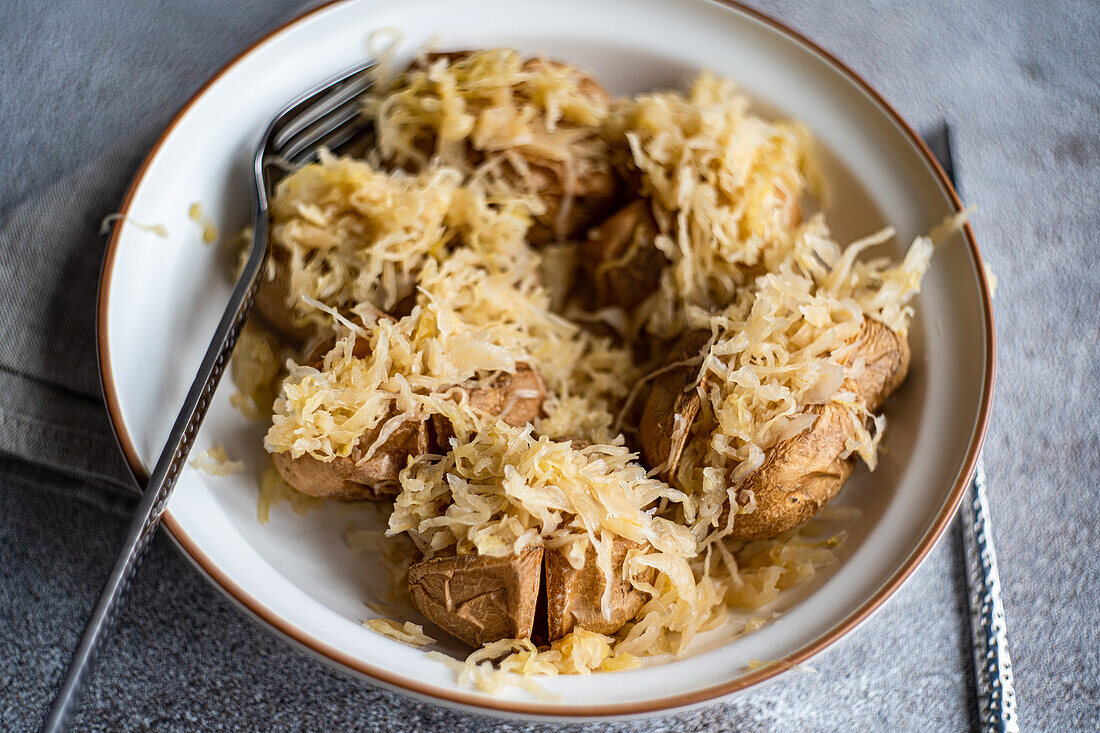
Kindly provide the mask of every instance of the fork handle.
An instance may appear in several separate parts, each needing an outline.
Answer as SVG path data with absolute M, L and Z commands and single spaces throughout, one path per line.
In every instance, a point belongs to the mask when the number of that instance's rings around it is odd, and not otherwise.
M 121 608 L 157 528 L 177 480 L 251 307 L 266 248 L 254 246 L 196 376 L 192 384 L 128 528 L 125 540 L 114 566 L 90 617 L 61 687 L 43 724 L 42 730 L 47 733 L 66 730 L 79 706 L 79 701 L 104 642 L 116 625 Z M 254 236 L 266 239 L 266 225 L 256 228 Z

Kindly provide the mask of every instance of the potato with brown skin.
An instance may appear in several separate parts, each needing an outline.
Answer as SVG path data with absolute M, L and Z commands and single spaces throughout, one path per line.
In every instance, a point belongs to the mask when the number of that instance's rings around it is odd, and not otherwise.
M 507 424 L 518 427 L 531 422 L 538 416 L 547 393 L 547 388 L 540 373 L 527 363 L 516 363 L 516 373 L 501 372 L 487 385 L 466 387 L 471 407 L 499 417 Z
M 510 172 L 509 176 L 517 183 L 522 180 L 546 207 L 544 213 L 537 215 L 528 233 L 528 241 L 536 245 L 556 241 L 565 241 L 582 235 L 612 209 L 619 197 L 620 185 L 604 156 L 597 156 L 590 161 L 592 167 L 572 175 L 572 196 L 567 213 L 563 217 L 561 213 L 566 201 L 571 177 L 566 163 L 540 157 L 538 153 L 519 148 L 519 154 L 527 164 L 529 175 L 525 179 L 517 172 Z
M 625 576 L 624 563 L 628 552 L 633 549 L 642 549 L 643 545 L 617 536 L 611 540 L 611 564 L 614 577 L 610 601 L 606 614 L 603 610 L 602 601 L 606 579 L 598 564 L 594 546 L 588 544 L 581 569 L 573 568 L 563 550 L 547 550 L 544 554 L 548 631 L 549 641 L 556 641 L 579 627 L 592 632 L 611 635 L 634 617 L 646 601 L 646 594 L 636 589 Z M 653 583 L 656 573 L 648 567 L 638 580 Z
M 562 241 L 581 236 L 607 214 L 619 200 L 622 186 L 612 167 L 607 146 L 595 126 L 584 138 L 584 144 L 595 148 L 595 152 L 575 161 L 579 169 L 573 170 L 562 160 L 549 157 L 537 145 L 516 145 L 511 150 L 523 163 L 519 168 L 508 160 L 503 161 L 498 174 L 511 185 L 528 190 L 540 200 L 545 210 L 536 216 L 528 233 L 528 241 L 534 244 Z M 604 103 L 610 100 L 610 95 L 596 79 L 580 70 L 557 61 L 531 57 L 523 63 L 523 70 L 532 72 L 544 68 L 565 69 L 570 71 L 581 93 Z M 438 60 L 445 59 L 449 65 L 461 62 L 475 52 L 467 50 L 428 53 L 410 64 L 409 70 L 422 71 Z M 559 137 L 564 148 L 576 148 L 577 130 L 586 128 L 559 120 L 554 131 L 546 133 L 551 141 Z M 419 145 L 428 157 L 437 152 L 433 132 L 427 131 Z M 481 165 L 486 152 L 468 146 L 468 158 L 473 165 Z M 562 209 L 568 200 L 568 209 L 563 216 Z
M 572 172 L 564 161 L 548 158 L 535 147 L 520 145 L 515 150 L 528 169 L 526 177 L 512 166 L 507 167 L 505 175 L 514 185 L 528 185 L 545 207 L 545 211 L 535 217 L 527 238 L 533 245 L 581 237 L 611 210 L 620 197 L 621 183 L 613 171 L 607 146 L 598 136 L 597 128 L 592 128 L 590 143 L 600 149 L 595 155 L 574 161 L 582 167 Z M 533 71 L 546 67 L 571 70 L 581 93 L 604 102 L 611 98 L 601 84 L 588 74 L 560 62 L 533 57 L 524 63 L 524 70 Z M 560 121 L 551 136 L 574 137 L 577 127 Z M 568 200 L 569 209 L 562 217 L 562 208 Z
M 362 435 L 349 456 L 323 461 L 306 453 L 294 459 L 289 452 L 273 453 L 272 458 L 277 471 L 293 488 L 307 495 L 343 501 L 375 500 L 399 494 L 398 476 L 407 464 L 409 457 L 422 455 L 430 450 L 427 421 L 402 423 L 368 460 L 362 460 L 365 451 L 378 436 L 379 428 Z
M 669 483 L 689 437 L 690 427 L 695 421 L 701 405 L 698 391 L 690 388 L 699 371 L 698 363 L 677 366 L 655 377 L 646 400 L 639 426 L 640 439 L 643 456 L 651 468 L 662 467 L 657 476 Z M 710 332 L 694 331 L 684 335 L 668 355 L 666 364 L 672 365 L 697 357 L 710 340 Z
M 864 370 L 848 382 L 849 389 L 864 399 L 868 410 L 874 412 L 884 403 L 888 396 L 902 384 L 907 376 L 911 359 L 911 352 L 907 339 L 883 324 L 867 319 L 863 324 L 848 362 L 853 363 L 858 359 L 864 360 Z
M 268 279 L 265 272 L 261 274 L 254 301 L 256 310 L 268 325 L 287 341 L 297 346 L 302 346 L 316 331 L 312 325 L 300 322 L 292 304 L 289 277 L 284 259 L 273 252 L 270 256 L 270 265 L 273 269 L 273 277 Z
M 556 60 L 535 57 L 526 60 L 522 68 L 526 71 L 537 71 L 544 68 L 567 71 L 576 79 L 578 88 L 584 96 L 606 102 L 610 102 L 611 98 L 608 92 L 596 78 L 578 68 Z
M 543 548 L 537 547 L 525 550 L 518 554 L 499 558 L 474 555 L 440 556 L 413 564 L 409 570 L 409 590 L 415 607 L 435 624 L 452 636 L 474 647 L 509 638 L 529 638 L 533 628 L 541 578 Z
M 470 406 L 476 409 L 498 417 L 510 426 L 521 427 L 535 420 L 538 416 L 548 391 L 540 373 L 525 363 L 517 363 L 515 373 L 502 372 L 487 385 L 470 382 L 458 386 L 467 392 Z M 452 424 L 444 415 L 432 415 L 432 425 L 437 445 L 440 450 L 448 450 L 449 440 L 455 435 Z
M 450 424 L 443 416 L 433 415 L 431 421 L 405 422 L 379 447 L 369 460 L 362 461 L 364 451 L 375 442 L 384 419 L 375 429 L 361 437 L 349 455 L 324 461 L 307 454 L 294 458 L 288 452 L 276 453 L 272 456 L 276 469 L 291 486 L 305 494 L 344 501 L 379 499 L 399 494 L 398 477 L 410 458 L 426 454 L 436 448 L 445 449 L 447 440 L 454 434 Z M 469 385 L 468 389 L 470 404 L 493 415 L 498 415 L 511 425 L 522 426 L 536 418 L 546 395 L 546 386 L 540 374 L 528 365 L 520 363 L 515 374 L 502 373 L 486 386 Z M 303 361 L 320 370 L 325 354 L 333 348 L 336 340 L 330 339 L 316 346 Z M 365 339 L 357 338 L 353 347 L 353 355 L 359 359 L 370 355 L 370 343 Z
M 750 490 L 757 508 L 735 519 L 730 537 L 739 541 L 772 537 L 805 522 L 838 493 L 853 471 L 854 457 L 840 458 L 856 429 L 848 409 L 834 403 L 810 406 L 805 412 L 819 415 L 810 428 L 765 450 L 764 462 L 738 489 L 747 502 Z M 643 453 L 650 466 L 667 465 L 660 475 L 664 480 L 671 480 L 687 439 L 687 431 L 675 431 L 675 416 L 692 423 L 700 410 L 696 391 L 684 392 L 697 371 L 683 366 L 658 379 L 651 390 L 641 423 Z M 865 368 L 844 386 L 865 401 L 868 410 L 875 411 L 904 380 L 909 368 L 910 352 L 907 341 L 885 325 L 868 319 L 864 322 L 846 361 L 851 364 L 861 359 Z M 704 332 L 687 335 L 669 357 L 670 364 L 698 352 L 705 345 Z M 721 527 L 727 522 L 728 508 L 719 521 Z
M 398 476 L 407 464 L 409 457 L 422 455 L 432 449 L 427 421 L 402 423 L 367 461 L 362 460 L 365 450 L 375 442 L 385 419 L 376 428 L 360 437 L 349 455 L 324 461 L 306 453 L 294 459 L 289 452 L 274 453 L 271 458 L 277 470 L 287 483 L 304 494 L 341 501 L 376 500 L 396 495 L 399 491 Z M 335 338 L 330 338 L 316 345 L 302 361 L 317 369 L 322 369 L 324 356 L 335 346 Z M 363 358 L 370 354 L 370 343 L 365 339 L 357 338 L 353 347 L 353 356 Z
M 581 247 L 581 264 L 593 288 L 597 307 L 617 305 L 630 310 L 647 298 L 658 286 L 662 270 L 668 263 L 668 259 L 655 245 L 657 227 L 644 200 L 635 200 L 615 213 L 589 232 L 586 240 Z
M 745 482 L 739 489 L 752 491 L 757 505 L 753 512 L 737 515 L 730 535 L 732 539 L 745 541 L 770 537 L 802 524 L 808 520 L 839 492 L 854 469 L 854 457 L 841 458 L 847 440 L 853 431 L 850 413 L 842 406 L 830 404 L 814 407 L 806 411 L 818 413 L 818 417 L 811 427 L 796 436 L 777 444 L 765 452 L 765 461 Z M 719 526 L 724 526 L 728 516 L 728 508 L 721 516 Z
M 739 540 L 750 540 L 770 537 L 803 524 L 838 493 L 852 473 L 855 457 L 842 458 L 846 443 L 856 430 L 850 412 L 843 406 L 830 403 L 810 408 L 807 412 L 817 412 L 818 418 L 809 429 L 765 451 L 765 461 L 739 488 L 752 491 L 757 505 L 756 511 L 735 518 L 731 538 Z M 864 400 L 868 410 L 875 411 L 906 378 L 910 361 L 908 341 L 883 324 L 868 319 L 864 321 L 848 361 L 863 360 L 865 367 L 859 375 L 845 383 L 845 387 Z

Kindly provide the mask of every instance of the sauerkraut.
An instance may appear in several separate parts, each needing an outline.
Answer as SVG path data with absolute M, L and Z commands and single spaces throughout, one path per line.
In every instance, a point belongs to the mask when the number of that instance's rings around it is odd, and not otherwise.
M 533 543 L 553 548 L 565 547 L 574 567 L 580 566 L 587 543 L 591 543 L 610 578 L 610 558 L 604 539 L 613 535 L 650 546 L 656 553 L 685 560 L 695 554 L 695 539 L 682 527 L 646 511 L 659 501 L 680 502 L 687 498 L 679 491 L 649 477 L 627 447 L 599 444 L 577 449 L 571 443 L 533 436 L 533 425 L 518 429 L 499 422 L 479 430 L 468 443 L 456 441 L 442 459 L 414 462 L 401 476 L 402 489 L 388 522 L 391 535 L 407 531 L 428 557 L 443 549 L 489 556 L 512 554 Z M 644 565 L 644 555 L 634 559 Z
M 673 337 L 694 321 L 708 320 L 710 310 L 728 305 L 753 276 L 789 260 L 800 217 L 799 205 L 805 190 L 822 194 L 823 186 L 812 155 L 812 138 L 804 126 L 784 121 L 770 122 L 752 113 L 748 99 L 737 93 L 731 82 L 705 72 L 693 82 L 688 95 L 673 91 L 641 95 L 620 105 L 608 124 L 611 136 L 624 138 L 629 146 L 631 167 L 641 176 L 640 193 L 648 199 L 660 233 L 655 244 L 671 263 L 661 274 L 659 289 L 631 315 L 635 324 L 661 337 Z
M 493 418 L 472 408 L 463 391 L 452 388 L 472 380 L 488 380 L 497 372 L 515 373 L 522 362 L 537 368 L 555 395 L 580 400 L 594 425 L 584 426 L 579 437 L 596 437 L 610 425 L 614 399 L 627 392 L 634 369 L 628 351 L 583 331 L 548 309 L 548 296 L 537 280 L 537 256 L 505 258 L 501 254 L 468 248 L 457 252 L 441 265 L 429 264 L 422 274 L 416 305 L 410 314 L 397 320 L 357 307 L 358 323 L 336 316 L 347 333 L 317 366 L 293 365 L 283 383 L 265 445 L 270 452 L 289 452 L 296 457 L 305 454 L 324 460 L 349 455 L 363 434 L 377 428 L 379 433 L 362 460 L 369 460 L 376 448 L 404 422 L 419 422 L 433 415 L 446 416 L 462 439 L 491 422 Z M 368 357 L 355 357 L 356 339 L 365 341 Z M 550 419 L 563 407 L 560 399 L 549 407 Z
M 380 79 L 377 90 L 366 96 L 365 111 L 378 125 L 378 148 L 383 157 L 401 166 L 423 167 L 436 155 L 446 164 L 470 170 L 469 148 L 486 153 L 513 151 L 522 146 L 532 146 L 549 156 L 565 158 L 577 155 L 577 140 L 570 136 L 555 140 L 554 133 L 572 126 L 596 130 L 609 113 L 609 99 L 593 78 L 574 67 L 541 59 L 527 59 L 513 49 L 490 49 L 486 50 L 422 55 L 409 69 L 392 79 Z
M 198 201 L 189 206 L 188 213 L 189 218 L 201 227 L 203 243 L 208 245 L 217 241 L 219 234 L 217 227 L 212 218 L 204 212 L 202 205 Z
M 244 471 L 245 465 L 243 461 L 230 459 L 227 455 L 223 445 L 219 444 L 202 451 L 189 461 L 190 466 L 211 476 L 221 477 Z
M 610 97 L 597 81 L 575 67 L 542 58 L 526 59 L 510 48 L 475 51 L 422 55 L 403 73 L 392 79 L 378 78 L 377 91 L 367 96 L 364 111 L 374 120 L 378 138 L 378 152 L 382 161 L 411 170 L 422 170 L 439 163 L 462 172 L 494 192 L 528 194 L 536 220 L 529 237 L 560 239 L 588 224 L 614 197 L 614 180 L 610 168 L 610 147 L 601 129 L 610 109 Z
M 266 421 L 270 419 L 275 398 L 280 389 L 280 380 L 283 375 L 283 349 L 275 338 L 253 322 L 249 320 L 241 330 L 230 367 L 233 380 L 238 389 L 230 397 L 230 403 L 248 417 L 260 421 Z
M 912 311 L 907 303 L 917 291 L 930 259 L 933 243 L 925 237 L 918 238 L 898 265 L 882 258 L 855 261 L 858 254 L 893 237 L 889 229 L 843 249 L 830 239 L 819 216 L 798 231 L 791 245 L 790 256 L 738 292 L 732 303 L 695 324 L 711 331 L 711 343 L 701 356 L 695 387 L 701 397 L 702 417 L 695 422 L 684 457 L 676 468 L 676 485 L 687 489 L 697 504 L 686 508 L 685 521 L 693 521 L 697 534 L 729 529 L 717 526 L 724 507 L 736 502 L 736 493 L 745 479 L 762 465 L 766 450 L 810 427 L 817 416 L 805 407 L 832 402 L 848 410 L 854 431 L 843 457 L 856 452 L 872 470 L 876 462 L 876 449 L 885 426 L 884 417 L 871 414 L 861 399 L 845 387 L 867 366 L 860 359 L 849 359 L 865 317 L 883 322 L 904 338 Z
M 487 645 L 469 655 L 463 662 L 435 653 L 433 657 L 445 662 L 458 673 L 458 682 L 489 693 L 496 693 L 509 686 L 520 687 L 543 699 L 553 699 L 557 697 L 541 686 L 532 685 L 528 678 L 535 676 L 555 676 L 559 674 L 573 674 L 586 675 L 595 671 L 610 672 L 635 669 L 641 666 L 637 657 L 627 653 L 615 654 L 613 647 L 615 639 L 579 628 L 543 650 L 527 639 L 507 639 Z
M 461 177 L 451 170 L 432 170 L 418 176 L 389 175 L 360 160 L 336 158 L 323 151 L 318 162 L 305 166 L 280 182 L 271 204 L 272 229 L 268 281 L 276 277 L 276 265 L 285 269 L 284 305 L 300 323 L 312 319 L 325 322 L 324 314 L 304 306 L 301 296 L 307 296 L 339 309 L 368 304 L 387 311 L 414 292 L 417 271 L 429 257 L 442 252 L 455 232 L 445 224 Z
M 162 223 L 148 224 L 140 222 L 132 218 L 117 212 L 106 215 L 101 221 L 100 230 L 100 234 L 107 234 L 115 222 L 122 221 L 140 230 L 154 234 L 161 238 L 168 238 L 169 232 L 166 226 Z
M 384 636 L 412 646 L 425 646 L 436 642 L 435 640 L 425 634 L 422 626 L 409 622 L 402 623 L 389 618 L 374 618 L 363 621 L 364 626 Z
M 826 194 L 808 129 L 796 123 L 763 119 L 729 81 L 704 72 L 689 89 L 612 99 L 592 77 L 568 65 L 496 50 L 423 55 L 402 73 L 379 78 L 363 109 L 377 127 L 377 150 L 364 160 L 324 153 L 280 182 L 273 201 L 271 279 L 297 326 L 310 326 L 313 340 L 295 351 L 258 331 L 245 330 L 234 371 L 240 391 L 234 402 L 251 414 L 272 417 L 263 445 L 269 452 L 322 462 L 369 462 L 403 426 L 433 426 L 431 449 L 403 458 L 385 539 L 376 530 L 347 529 L 348 544 L 375 552 L 400 539 L 408 544 L 381 552 L 393 589 L 373 611 L 398 618 L 410 602 L 405 587 L 410 562 L 440 556 L 510 557 L 535 547 L 562 553 L 574 570 L 583 567 L 590 549 L 604 581 L 598 606 L 606 612 L 620 579 L 646 599 L 630 621 L 610 635 L 577 628 L 550 644 L 507 638 L 486 645 L 461 662 L 442 656 L 466 682 L 492 692 L 511 683 L 542 695 L 529 676 L 632 669 L 648 656 L 683 653 L 698 635 L 725 625 L 736 610 L 744 634 L 774 618 L 780 593 L 807 583 L 835 558 L 844 533 L 826 532 L 817 520 L 767 539 L 735 543 L 728 536 L 738 517 L 756 508 L 741 487 L 771 448 L 814 425 L 816 405 L 840 405 L 853 426 L 842 456 L 859 455 L 872 470 L 885 422 L 849 387 L 867 366 L 853 351 L 863 322 L 871 318 L 904 338 L 935 242 L 919 236 L 900 261 L 870 255 L 894 235 L 888 228 L 843 248 L 811 203 Z M 639 267 L 638 248 L 653 247 L 644 262 L 655 285 L 624 305 L 592 302 L 581 244 L 592 218 L 630 201 L 643 201 L 654 239 L 635 231 L 628 247 L 587 271 Z M 698 418 L 669 423 L 686 445 L 678 464 L 648 465 L 638 456 L 638 402 L 664 373 L 687 366 L 699 401 Z M 546 385 L 536 416 L 524 425 L 510 424 L 470 395 L 522 370 L 533 370 Z M 264 478 L 261 518 L 277 500 L 290 499 L 299 511 L 319 500 L 299 495 L 272 469 Z M 366 622 L 375 630 L 411 643 L 431 643 L 418 626 L 379 618 Z M 671 366 L 664 361 L 681 335 L 702 334 L 702 347 Z M 610 548 L 622 539 L 632 544 L 617 567 Z

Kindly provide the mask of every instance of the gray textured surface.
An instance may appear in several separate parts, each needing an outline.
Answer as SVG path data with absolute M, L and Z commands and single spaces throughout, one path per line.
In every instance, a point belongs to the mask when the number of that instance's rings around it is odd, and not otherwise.
M 969 199 L 981 205 L 973 225 L 987 260 L 1000 279 L 996 308 L 1000 358 L 996 402 L 986 452 L 1021 714 L 1026 728 L 1039 730 L 1095 729 L 1100 721 L 1100 608 L 1097 505 L 1100 501 L 1100 403 L 1095 377 L 1100 371 L 1100 266 L 1094 252 L 1100 229 L 1100 134 L 1100 4 L 1092 3 L 890 3 L 867 0 L 838 4 L 782 0 L 765 8 L 824 45 L 860 72 L 921 131 L 948 118 L 956 135 L 957 166 Z M 7 2 L 0 29 L 0 273 L 0 451 L 0 473 L 0 730 L 24 730 L 37 726 L 105 575 L 124 527 L 121 465 L 103 440 L 106 423 L 97 402 L 90 323 L 101 240 L 94 233 L 156 133 L 206 77 L 257 36 L 302 9 L 296 1 L 48 3 Z M 79 720 L 81 730 L 366 729 L 534 730 L 416 704 L 349 680 L 259 629 L 199 576 L 164 538 L 157 539 Z M 657 720 L 607 726 L 613 730 L 957 730 L 970 724 L 972 706 L 960 551 L 952 530 L 908 583 L 875 617 L 804 670 L 730 703 Z M 36 423 L 62 424 L 87 451 L 35 439 Z M 34 336 L 39 324 L 12 315 L 29 308 L 64 333 L 63 349 Z M 79 203 L 65 219 L 44 225 L 36 213 L 60 200 Z

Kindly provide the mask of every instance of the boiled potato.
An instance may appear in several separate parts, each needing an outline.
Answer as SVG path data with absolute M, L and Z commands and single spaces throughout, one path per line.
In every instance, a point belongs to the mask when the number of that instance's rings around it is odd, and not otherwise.
M 645 201 L 636 200 L 615 213 L 590 231 L 580 250 L 582 266 L 593 287 L 596 307 L 615 305 L 630 310 L 647 298 L 658 286 L 661 273 L 669 261 L 655 245 L 657 229 Z
M 630 549 L 640 549 L 644 546 L 617 536 L 611 542 L 611 563 L 614 574 L 609 608 L 605 614 L 601 606 L 606 580 L 602 570 L 597 566 L 595 548 L 589 543 L 580 569 L 573 567 L 562 550 L 547 550 L 544 554 L 546 586 L 548 634 L 550 642 L 558 640 L 578 627 L 592 632 L 611 635 L 634 617 L 646 601 L 647 595 L 635 588 L 625 576 L 624 563 Z M 649 567 L 640 579 L 644 582 L 653 583 L 656 573 Z
M 399 493 L 398 477 L 410 458 L 427 453 L 430 448 L 427 422 L 406 422 L 401 424 L 368 460 L 362 461 L 364 449 L 372 444 L 379 434 L 377 429 L 363 435 L 349 456 L 323 461 L 306 453 L 294 459 L 288 452 L 273 453 L 272 458 L 276 469 L 287 483 L 304 494 L 344 501 L 379 499 Z
M 848 440 L 857 431 L 850 412 L 841 405 L 833 403 L 806 407 L 806 412 L 819 415 L 810 428 L 767 449 L 763 464 L 744 481 L 739 492 L 747 504 L 750 490 L 756 510 L 736 516 L 730 537 L 742 541 L 776 536 L 805 522 L 838 493 L 853 471 L 854 457 L 842 458 Z M 689 435 L 686 429 L 676 427 L 694 423 L 700 408 L 698 393 L 693 389 L 685 391 L 697 374 L 697 367 L 685 366 L 671 370 L 655 382 L 647 400 L 641 424 L 643 454 L 651 467 L 661 467 L 660 477 L 671 481 Z M 875 411 L 905 379 L 911 359 L 907 340 L 879 322 L 865 319 L 848 359 L 849 363 L 864 362 L 862 373 L 845 383 L 845 387 L 864 400 L 869 411 Z M 687 334 L 668 357 L 671 364 L 700 353 L 708 337 L 704 331 Z M 728 518 L 728 506 L 719 521 L 722 526 Z
M 516 373 L 501 372 L 487 385 L 468 383 L 458 386 L 466 391 L 471 407 L 499 417 L 509 425 L 520 427 L 533 421 L 539 415 L 547 390 L 544 380 L 538 372 L 525 363 L 518 363 Z M 442 450 L 446 450 L 454 430 L 449 420 L 441 415 L 432 415 L 432 422 L 437 445 Z
M 543 548 L 535 547 L 514 555 L 499 558 L 474 555 L 442 556 L 415 563 L 410 567 L 408 583 L 413 603 L 420 612 L 450 635 L 474 647 L 509 638 L 530 638 L 533 628 L 541 578 Z
M 270 280 L 262 272 L 254 299 L 255 309 L 269 326 L 290 343 L 300 346 L 308 340 L 315 332 L 315 327 L 299 318 L 294 307 L 287 266 L 284 259 L 273 252 L 270 256 L 270 265 L 273 269 L 273 276 Z
M 542 211 L 534 216 L 527 238 L 533 245 L 581 237 L 611 210 L 620 197 L 622 185 L 612 168 L 608 147 L 596 128 L 559 121 L 552 130 L 545 130 L 544 120 L 537 116 L 527 124 L 541 126 L 535 142 L 514 144 L 510 149 L 512 156 L 502 161 L 496 175 L 511 185 L 534 194 L 542 204 Z M 581 94 L 605 105 L 610 99 L 609 94 L 595 78 L 567 64 L 539 58 L 530 58 L 523 63 L 524 71 L 537 71 L 541 69 L 567 70 L 576 81 Z M 427 54 L 410 65 L 409 71 L 421 71 L 443 58 L 450 64 L 460 63 L 474 52 L 466 50 Z M 417 138 L 424 153 L 429 158 L 437 152 L 436 130 L 426 129 Z M 491 151 L 479 149 L 467 142 L 466 155 L 471 166 L 480 166 Z M 588 151 L 566 163 L 560 151 L 578 150 L 584 146 Z M 543 103 L 535 99 L 530 101 L 537 107 Z
M 672 367 L 653 382 L 645 404 L 639 426 L 642 452 L 649 468 L 660 468 L 657 474 L 663 481 L 670 482 L 688 439 L 691 425 L 696 421 L 701 404 L 696 389 L 688 389 L 699 372 L 699 364 Z M 710 339 L 709 331 L 693 331 L 683 336 L 670 352 L 666 360 L 669 365 L 677 364 L 699 355 Z
M 325 461 L 307 454 L 294 458 L 285 452 L 273 454 L 273 461 L 280 474 L 292 487 L 308 495 L 348 501 L 384 498 L 399 493 L 398 479 L 409 460 L 437 449 L 445 450 L 454 430 L 446 418 L 435 414 L 430 421 L 404 422 L 376 451 L 369 460 L 362 461 L 363 451 L 377 439 L 378 428 L 363 435 L 348 456 Z M 451 389 L 466 390 L 471 405 L 516 426 L 525 425 L 537 417 L 546 394 L 546 387 L 541 375 L 527 364 L 519 364 L 515 374 L 502 373 L 486 385 L 471 382 Z M 331 349 L 334 342 L 330 340 L 312 351 L 305 360 L 320 369 L 324 353 Z M 353 348 L 354 356 L 361 358 L 369 355 L 369 343 L 359 338 Z

